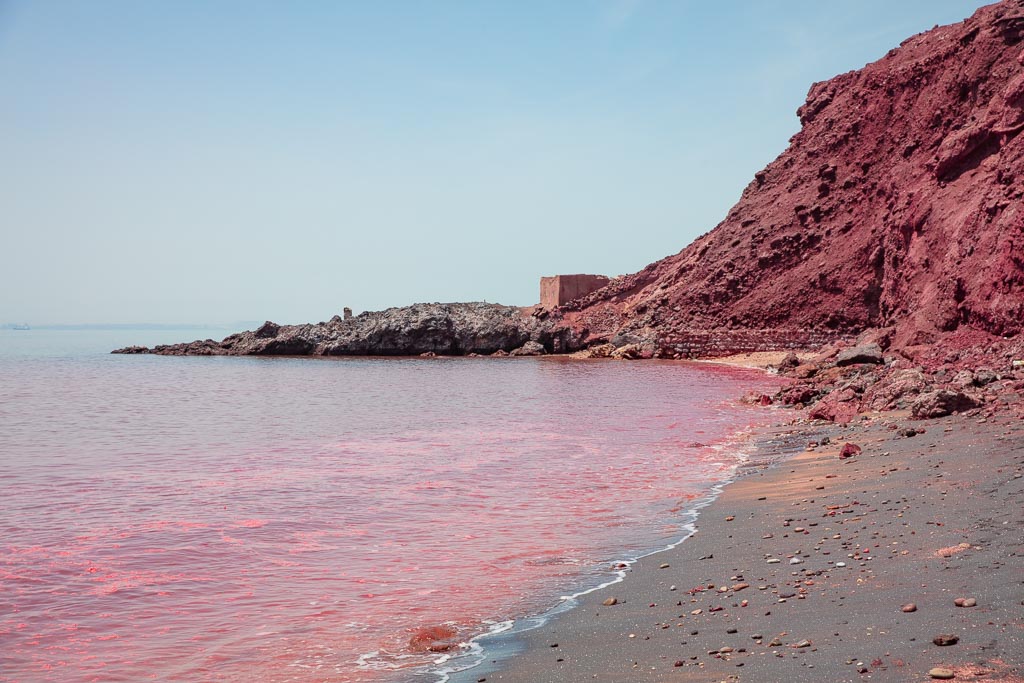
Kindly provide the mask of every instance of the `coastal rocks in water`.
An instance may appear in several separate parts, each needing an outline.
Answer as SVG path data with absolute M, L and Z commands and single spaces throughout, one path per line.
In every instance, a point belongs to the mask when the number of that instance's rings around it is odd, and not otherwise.
M 143 346 L 129 346 L 117 350 L 112 352 L 113 353 L 123 354 L 127 355 L 136 354 L 148 354 L 153 352 L 147 347 Z
M 511 356 L 537 356 L 544 355 L 546 352 L 544 346 L 538 342 L 528 341 L 522 346 L 509 352 Z
M 790 352 L 780 360 L 777 366 L 778 369 L 783 370 L 794 369 L 800 366 L 800 360 L 796 353 Z
M 609 358 L 615 350 L 614 344 L 606 343 L 604 344 L 599 344 L 588 348 L 582 351 L 578 352 L 578 357 L 583 358 Z
M 231 335 L 221 341 L 207 340 L 148 348 L 130 346 L 114 353 L 150 353 L 165 355 L 416 355 L 430 352 L 442 355 L 492 354 L 498 351 L 511 351 L 529 344 L 531 349 L 548 346 L 556 351 L 569 350 L 574 342 L 568 330 L 556 331 L 551 321 L 530 315 L 528 309 L 484 303 L 435 304 L 421 304 L 366 313 L 347 319 L 336 317 L 327 322 L 299 325 L 278 325 L 268 321 L 256 330 Z
M 446 625 L 419 628 L 410 638 L 409 647 L 413 652 L 446 652 L 458 646 L 457 632 L 453 627 Z
M 969 395 L 959 391 L 939 390 L 923 394 L 914 401 L 911 407 L 912 414 L 919 418 L 933 418 L 946 416 L 954 412 L 960 412 L 978 407 L 980 402 Z
M 609 356 L 614 359 L 623 360 L 650 359 L 656 354 L 656 348 L 652 343 L 629 343 L 614 349 Z
M 868 344 L 870 345 L 858 346 L 842 351 L 836 356 L 835 365 L 839 367 L 857 364 L 879 364 L 883 362 L 882 351 L 880 347 L 876 344 Z

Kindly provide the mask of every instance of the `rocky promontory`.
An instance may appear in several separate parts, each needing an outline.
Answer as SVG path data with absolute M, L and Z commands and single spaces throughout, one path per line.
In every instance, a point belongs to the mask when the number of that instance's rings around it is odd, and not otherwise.
M 535 309 L 476 302 L 472 303 L 428 303 L 364 313 L 347 319 L 337 316 L 326 322 L 298 325 L 279 325 L 268 321 L 256 330 L 233 334 L 220 341 L 210 339 L 150 348 L 134 346 L 113 351 L 122 354 L 148 353 L 162 355 L 237 355 L 334 356 L 357 355 L 387 356 L 428 354 L 457 355 L 507 353 L 519 355 L 536 355 L 546 352 L 560 352 L 569 349 L 571 332 L 566 328 L 556 328 L 547 316 L 536 314 Z
M 895 408 L 921 399 L 915 413 L 922 417 L 997 403 L 1016 405 L 1024 385 L 1024 223 L 1024 0 L 1004 0 L 982 8 L 965 21 L 915 35 L 874 63 L 812 86 L 797 114 L 803 126 L 776 160 L 755 175 L 723 222 L 678 253 L 551 310 L 485 304 L 420 304 L 310 325 L 282 326 L 271 324 L 223 339 L 118 351 L 172 355 L 438 355 L 567 353 L 614 358 L 703 358 L 758 351 L 819 350 L 816 361 L 780 368 L 794 383 L 776 401 L 810 407 L 815 417 L 843 421 L 862 411 Z

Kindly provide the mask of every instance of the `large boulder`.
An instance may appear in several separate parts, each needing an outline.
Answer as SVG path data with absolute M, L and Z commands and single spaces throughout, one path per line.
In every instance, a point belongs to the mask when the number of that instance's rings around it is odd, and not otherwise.
M 939 390 L 923 394 L 914 401 L 911 407 L 912 414 L 916 417 L 924 419 L 942 417 L 955 412 L 961 412 L 979 407 L 981 403 L 975 398 L 963 392 L 946 390 Z
M 858 364 L 879 364 L 883 362 L 882 349 L 876 344 L 866 344 L 868 345 L 858 346 L 841 351 L 836 357 L 835 361 L 835 365 L 840 367 Z

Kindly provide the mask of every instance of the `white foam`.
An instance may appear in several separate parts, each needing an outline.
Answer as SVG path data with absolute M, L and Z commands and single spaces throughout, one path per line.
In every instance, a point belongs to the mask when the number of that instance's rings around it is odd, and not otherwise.
M 426 673 L 437 677 L 435 683 L 448 683 L 452 674 L 468 670 L 480 665 L 486 658 L 484 647 L 478 641 L 505 632 L 525 632 L 545 625 L 552 618 L 577 606 L 580 597 L 602 590 L 623 581 L 634 564 L 645 558 L 677 548 L 697 531 L 696 524 L 700 511 L 715 501 L 721 494 L 725 487 L 737 479 L 740 466 L 750 460 L 749 449 L 733 443 L 728 445 L 717 445 L 718 450 L 734 449 L 734 463 L 727 478 L 711 487 L 708 493 L 683 514 L 691 520 L 682 525 L 685 534 L 677 540 L 657 549 L 613 563 L 623 568 L 615 570 L 613 578 L 593 587 L 560 597 L 560 602 L 541 614 L 494 624 L 484 633 L 477 636 L 463 644 L 466 650 L 443 663 L 450 665 Z M 742 441 L 750 432 L 746 430 L 737 434 L 737 441 Z

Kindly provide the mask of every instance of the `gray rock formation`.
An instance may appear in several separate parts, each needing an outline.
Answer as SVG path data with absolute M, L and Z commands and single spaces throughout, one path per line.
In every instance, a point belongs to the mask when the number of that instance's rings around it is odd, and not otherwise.
M 125 354 L 146 353 L 165 355 L 321 355 L 417 355 L 429 352 L 441 355 L 487 354 L 518 349 L 529 343 L 538 345 L 548 352 L 560 352 L 573 349 L 568 330 L 555 328 L 552 320 L 531 314 L 533 310 L 487 303 L 432 303 L 368 312 L 346 319 L 336 316 L 327 322 L 290 326 L 266 322 L 257 330 L 233 334 L 218 342 L 210 339 L 151 348 L 131 346 L 112 352 Z

